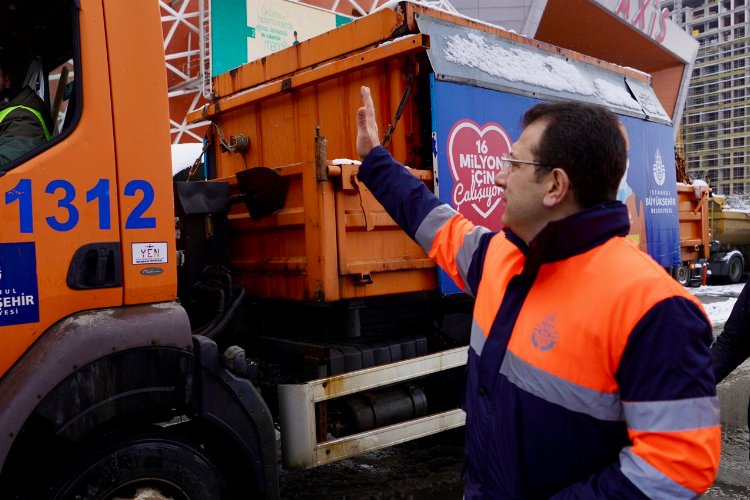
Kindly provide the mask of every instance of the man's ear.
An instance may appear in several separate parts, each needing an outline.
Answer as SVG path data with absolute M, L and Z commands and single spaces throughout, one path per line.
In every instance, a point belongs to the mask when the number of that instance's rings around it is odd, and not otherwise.
M 573 196 L 571 182 L 566 172 L 560 168 L 554 168 L 549 172 L 544 180 L 546 188 L 543 200 L 544 207 L 552 208 L 562 203 Z
M 10 87 L 10 77 L 9 75 L 5 75 L 2 84 L 2 88 L 5 89 L 9 89 Z

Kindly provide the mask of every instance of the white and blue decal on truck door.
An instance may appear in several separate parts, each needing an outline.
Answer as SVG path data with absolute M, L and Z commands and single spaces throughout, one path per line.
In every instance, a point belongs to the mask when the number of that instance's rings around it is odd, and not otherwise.
M 35 243 L 31 242 L 23 243 L 0 243 L 0 326 L 34 323 L 39 322 L 38 287 L 36 265 L 36 256 Z

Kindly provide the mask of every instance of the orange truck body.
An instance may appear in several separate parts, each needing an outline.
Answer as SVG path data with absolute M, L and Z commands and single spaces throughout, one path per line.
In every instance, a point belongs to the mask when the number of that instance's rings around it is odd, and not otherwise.
M 387 44 L 377 45 L 392 38 L 393 31 L 404 22 L 403 16 L 387 9 L 288 49 L 245 65 L 215 78 L 216 103 L 207 106 L 200 115 L 216 121 L 226 134 L 243 134 L 251 139 L 247 154 L 215 154 L 215 178 L 232 183 L 236 173 L 254 165 L 272 167 L 289 182 L 287 202 L 278 213 L 256 222 L 239 206 L 229 216 L 232 238 L 230 263 L 250 295 L 268 298 L 326 302 L 436 289 L 435 266 L 414 241 L 408 238 L 356 178 L 356 168 L 350 164 L 331 166 L 333 159 L 353 158 L 356 131 L 355 112 L 361 101 L 360 88 L 364 84 L 374 89 L 380 124 L 393 122 L 392 110 L 397 109 L 409 82 L 408 75 L 419 71 L 416 55 L 423 54 L 428 43 L 425 34 L 411 34 Z M 408 100 L 391 142 L 392 152 L 411 166 L 420 167 L 421 127 L 428 127 L 417 108 L 418 95 Z M 326 137 L 325 157 L 316 154 L 316 134 Z M 431 187 L 433 179 L 431 170 L 414 170 Z
M 704 262 L 710 257 L 709 236 L 709 198 L 710 192 L 708 186 L 678 185 L 677 189 L 681 255 L 683 262 L 694 265 L 698 262 Z M 702 265 L 699 274 L 704 285 L 707 276 L 702 270 Z
M 690 184 L 677 184 L 681 256 L 683 273 L 682 278 L 675 273 L 677 279 L 687 285 L 707 284 L 708 278 L 735 283 L 739 282 L 746 271 L 750 256 L 750 214 L 745 210 L 734 210 L 726 207 L 726 199 L 722 197 L 712 196 L 709 186 L 704 183 L 696 182 Z
M 750 242 L 750 214 L 745 210 L 732 210 L 725 207 L 725 200 L 718 201 L 715 197 L 710 204 L 709 217 L 710 233 L 714 239 L 718 240 L 727 245 L 742 246 L 747 246 Z
M 740 281 L 747 270 L 750 259 L 750 213 L 745 209 L 734 209 L 727 207 L 727 199 L 719 196 L 709 197 L 708 210 L 708 228 L 709 242 L 706 246 L 710 248 L 709 265 L 711 275 L 721 277 L 733 284 Z

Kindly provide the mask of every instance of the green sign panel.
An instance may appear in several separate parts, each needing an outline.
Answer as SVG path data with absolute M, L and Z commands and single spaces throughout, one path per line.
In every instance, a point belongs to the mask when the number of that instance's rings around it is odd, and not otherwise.
M 309 6 L 284 0 L 211 0 L 211 17 L 212 77 L 292 45 L 350 22 L 351 18 Z

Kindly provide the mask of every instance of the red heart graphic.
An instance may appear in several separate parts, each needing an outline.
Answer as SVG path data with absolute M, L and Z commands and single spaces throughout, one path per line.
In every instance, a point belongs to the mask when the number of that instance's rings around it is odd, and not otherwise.
M 499 208 L 503 190 L 494 184 L 495 175 L 501 171 L 501 156 L 510 152 L 511 142 L 507 133 L 499 124 L 490 122 L 481 127 L 471 120 L 465 119 L 457 122 L 450 131 L 447 148 L 451 172 L 454 182 L 452 197 L 453 207 L 474 223 L 495 230 L 501 230 L 502 207 Z M 498 213 L 489 218 L 497 208 Z

